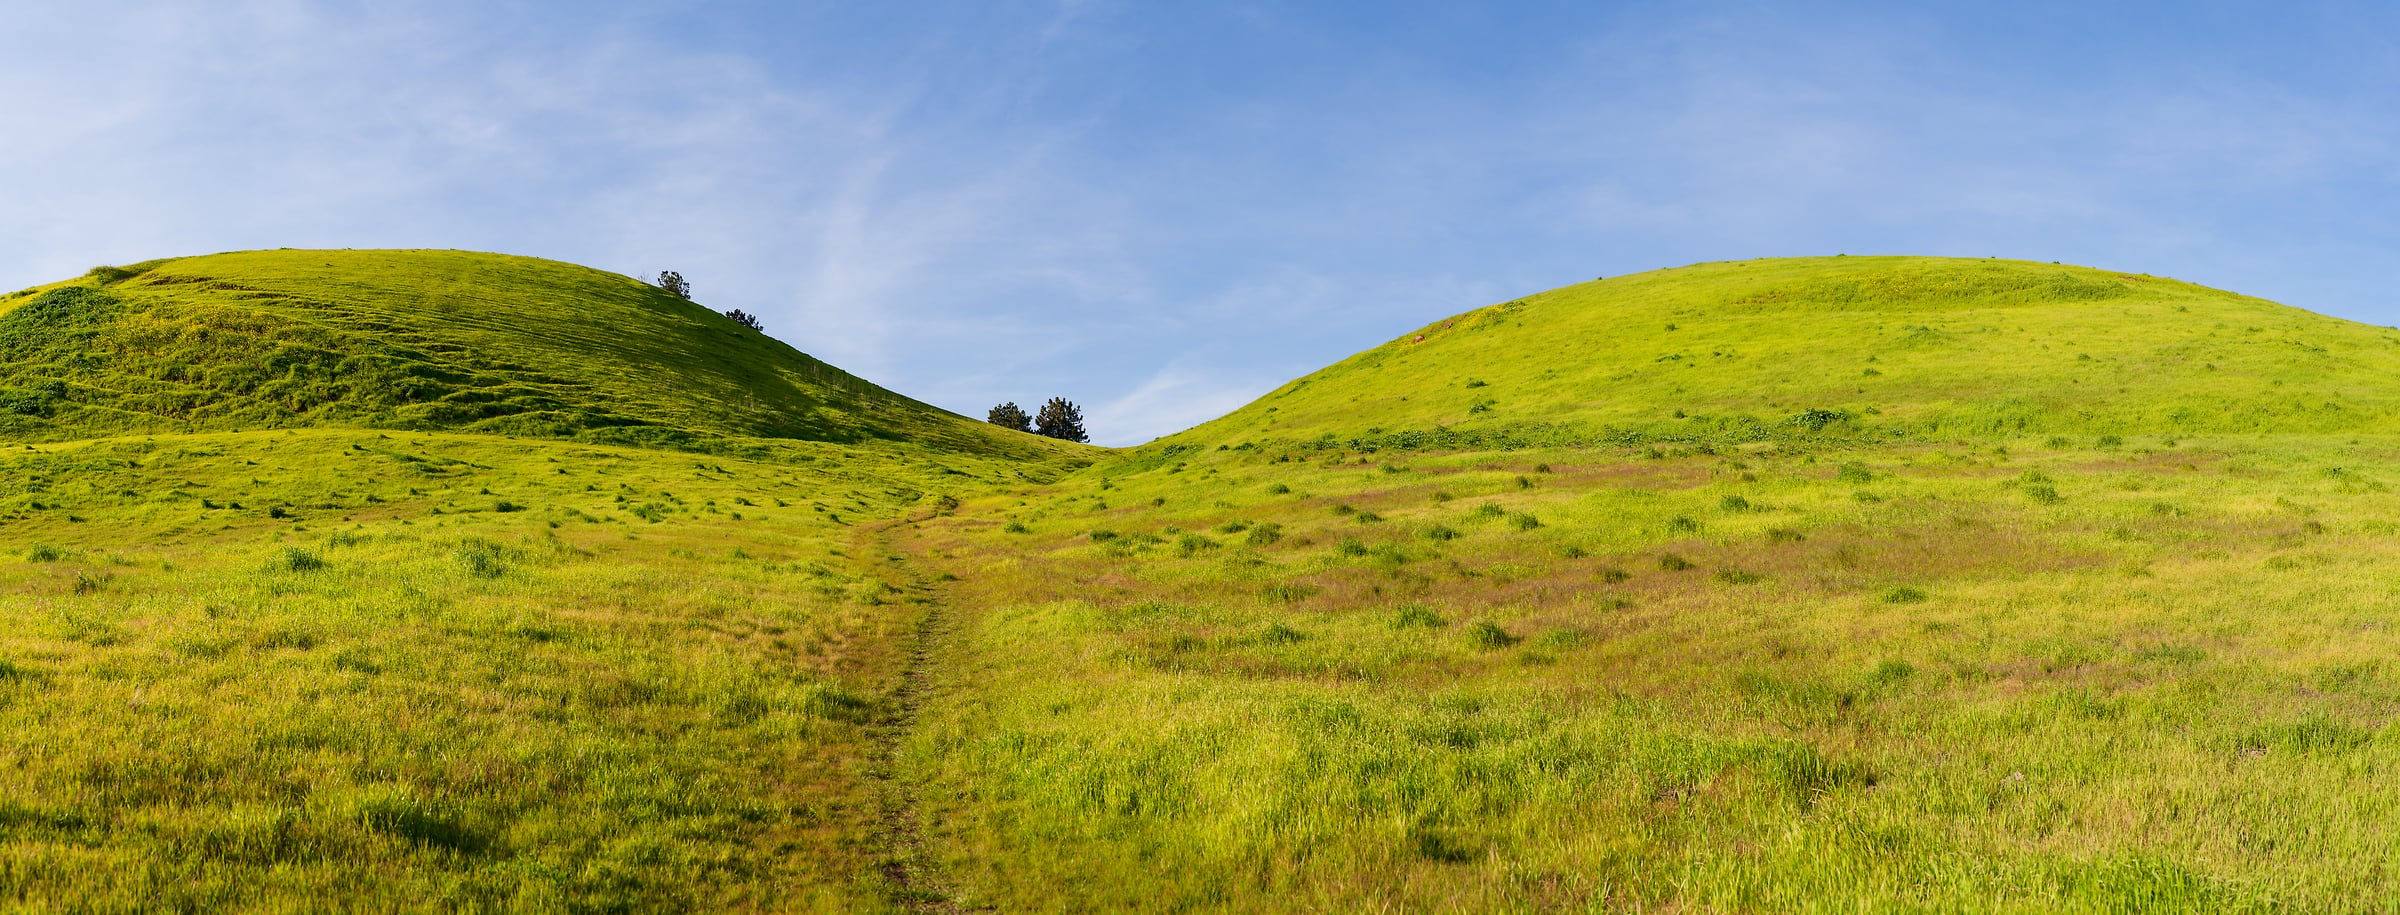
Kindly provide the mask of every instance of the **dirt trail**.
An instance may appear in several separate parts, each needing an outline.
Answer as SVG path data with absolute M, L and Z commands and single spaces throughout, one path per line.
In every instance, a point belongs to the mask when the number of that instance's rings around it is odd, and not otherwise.
M 903 911 L 949 915 L 966 912 L 942 882 L 926 851 L 915 788 L 898 776 L 899 760 L 933 687 L 937 648 L 952 637 L 955 621 L 942 588 L 925 574 L 916 561 L 887 563 L 890 569 L 905 578 L 908 604 L 919 610 L 905 664 L 877 725 L 877 755 L 869 770 L 881 806 L 876 837 L 882 849 L 881 869 L 894 904 Z M 883 523 L 868 530 L 873 557 L 905 556 L 894 543 L 918 518 Z

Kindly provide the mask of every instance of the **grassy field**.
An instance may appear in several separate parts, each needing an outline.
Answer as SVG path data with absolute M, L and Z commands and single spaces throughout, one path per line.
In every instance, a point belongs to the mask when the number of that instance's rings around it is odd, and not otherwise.
M 134 265 L 0 301 L 0 725 L 22 738 L 0 748 L 0 907 L 66 911 L 282 909 L 617 911 L 2393 911 L 2399 908 L 2400 666 L 2395 333 L 2152 277 L 2016 262 L 1867 257 L 1709 264 L 1587 284 L 1465 314 L 1327 368 L 1221 420 L 1141 448 L 1103 453 L 1010 434 L 806 370 L 807 358 L 618 276 L 478 254 L 271 252 Z M 352 380 L 386 369 L 435 386 L 399 397 Z M 526 301 L 595 326 L 501 321 Z
M 1515 910 L 2384 911 L 2400 898 L 2400 853 L 2389 837 L 2400 794 L 2383 774 L 2400 762 L 2400 672 L 2391 667 L 2400 528 L 2388 516 L 2392 440 L 2216 437 L 2175 442 L 2008 441 L 1861 450 L 1773 444 L 1716 453 L 1561 448 L 1498 454 L 1232 453 L 1040 491 L 976 499 L 955 518 L 911 528 L 918 555 L 958 576 L 948 600 L 966 616 L 943 648 L 949 673 L 907 757 L 959 899 L 1004 910 Z

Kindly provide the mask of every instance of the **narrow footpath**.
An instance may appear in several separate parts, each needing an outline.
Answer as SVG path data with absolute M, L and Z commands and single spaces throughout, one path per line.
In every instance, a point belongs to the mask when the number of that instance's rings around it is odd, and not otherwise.
M 899 774 L 900 760 L 933 688 L 937 649 L 954 636 L 955 619 L 942 588 L 913 561 L 891 562 L 889 557 L 904 556 L 895 545 L 895 532 L 922 519 L 910 518 L 881 523 L 868 530 L 870 554 L 884 560 L 886 569 L 905 576 L 906 604 L 918 611 L 905 664 L 877 722 L 877 754 L 869 771 L 881 806 L 876 838 L 882 850 L 880 867 L 893 903 L 904 912 L 956 915 L 974 910 L 961 907 L 935 870 L 922 835 L 917 792 Z

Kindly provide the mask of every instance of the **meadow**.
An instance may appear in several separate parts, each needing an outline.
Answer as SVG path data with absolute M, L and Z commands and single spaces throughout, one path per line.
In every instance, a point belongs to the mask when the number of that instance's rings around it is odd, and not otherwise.
M 946 672 L 906 758 L 929 822 L 942 824 L 934 863 L 962 904 L 1004 911 L 2388 911 L 2400 895 L 2389 825 L 2400 798 L 2385 773 L 2400 759 L 2394 621 L 2400 527 L 2388 517 L 2391 439 L 2215 438 L 1985 442 L 1866 450 L 1779 442 L 1720 452 L 1568 449 L 1494 453 L 1208 452 L 1188 462 L 973 500 L 955 518 L 909 527 L 915 554 L 957 576 L 944 601 L 959 618 L 939 647 Z
M 874 776 L 885 692 L 904 660 L 922 596 L 882 543 L 884 519 L 940 502 L 944 474 L 845 469 L 842 449 L 775 442 L 776 461 L 439 433 L 311 430 L 146 437 L 16 447 L 0 453 L 8 552 L 0 560 L 0 727 L 17 737 L 0 750 L 0 883 L 21 908 L 74 911 L 218 911 L 235 908 L 566 911 L 696 909 L 873 910 L 886 896 L 872 837 L 885 810 Z
M 1874 257 L 1725 262 L 1596 281 L 1471 311 L 1369 349 L 1213 422 L 1135 449 L 1089 449 L 999 430 L 884 391 L 637 281 L 551 262 L 463 252 L 284 252 L 151 261 L 0 297 L 0 729 L 0 908 L 28 911 L 2393 911 L 2400 908 L 2399 806 L 2400 594 L 2391 469 L 2400 446 L 2400 333 L 2140 274 L 2004 261 Z

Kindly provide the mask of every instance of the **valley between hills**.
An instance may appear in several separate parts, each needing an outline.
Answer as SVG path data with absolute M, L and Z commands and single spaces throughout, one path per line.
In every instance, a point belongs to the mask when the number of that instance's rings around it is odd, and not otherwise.
M 634 279 L 555 262 L 464 251 L 278 251 L 176 258 L 111 268 L 0 298 L 0 729 L 0 906 L 22 911 L 415 910 L 596 911 L 2388 911 L 2399 898 L 2400 526 L 2391 489 L 2400 434 L 2400 333 L 2141 273 L 2003 260 L 1845 256 L 1704 263 L 1543 291 L 1408 331 L 1200 426 L 1133 449 L 1094 448 L 1018 433 L 910 400 Z

